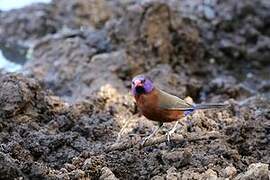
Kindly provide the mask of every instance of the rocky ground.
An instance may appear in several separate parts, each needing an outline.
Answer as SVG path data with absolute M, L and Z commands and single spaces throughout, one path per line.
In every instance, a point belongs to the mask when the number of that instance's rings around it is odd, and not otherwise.
M 0 179 L 153 179 L 157 180 L 184 179 L 269 179 L 270 147 L 270 7 L 268 0 L 225 1 L 153 0 L 115 0 L 111 1 L 101 0 L 55 0 L 50 4 L 38 4 L 16 10 L 0 13 L 0 38 L 1 50 L 10 47 L 22 47 L 20 54 L 28 58 L 20 73 L 7 73 L 1 69 L 0 80 Z M 142 147 L 138 145 L 141 139 L 149 134 L 155 124 L 140 115 L 129 92 L 130 82 L 133 76 L 140 73 L 148 73 L 158 87 L 183 98 L 189 96 L 196 102 L 224 102 L 229 104 L 228 108 L 220 110 L 198 111 L 182 123 L 170 144 L 166 143 L 164 134 L 173 124 L 167 124 L 157 136 Z M 118 134 L 124 125 L 128 126 L 117 143 Z

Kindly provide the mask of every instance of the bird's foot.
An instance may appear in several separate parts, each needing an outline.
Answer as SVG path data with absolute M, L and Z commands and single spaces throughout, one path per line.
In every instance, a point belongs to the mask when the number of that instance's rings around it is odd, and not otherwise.
M 166 133 L 167 141 L 168 145 L 169 144 L 171 140 L 171 137 L 175 131 L 173 130 L 174 131 L 171 130 Z
M 154 136 L 163 125 L 163 123 L 159 123 L 159 126 L 153 130 L 153 132 L 148 136 L 143 139 L 141 143 L 140 144 L 142 148 L 148 140 Z
M 177 121 L 172 129 L 170 130 L 166 133 L 167 139 L 167 143 L 170 144 L 171 137 L 174 132 L 175 134 L 176 128 L 177 130 L 178 121 Z
M 123 133 L 118 133 L 116 141 L 116 143 L 120 142 L 120 141 L 122 134 Z
M 143 141 L 140 142 L 140 146 L 143 147 L 148 140 L 153 136 L 150 135 L 148 136 L 141 140 Z

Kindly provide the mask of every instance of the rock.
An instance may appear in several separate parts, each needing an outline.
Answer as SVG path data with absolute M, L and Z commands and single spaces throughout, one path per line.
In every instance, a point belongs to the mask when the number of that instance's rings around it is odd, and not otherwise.
M 173 167 L 168 170 L 167 171 L 166 180 L 175 180 L 180 179 L 179 175 L 180 174 L 176 173 L 176 168 Z
M 224 171 L 224 176 L 228 178 L 233 178 L 237 173 L 237 171 L 235 167 L 233 166 L 229 166 L 225 168 Z
M 110 176 L 109 169 L 105 167 L 104 171 L 101 169 L 103 169 L 102 167 L 104 163 L 102 158 L 93 156 L 91 158 L 87 158 L 84 162 L 83 166 L 82 167 L 83 170 L 87 170 L 92 176 L 94 176 L 100 173 L 103 174 L 105 179 L 107 175 Z M 108 172 L 106 171 L 109 170 Z M 111 173 L 112 175 L 112 172 Z
M 177 168 L 185 166 L 189 164 L 190 163 L 192 154 L 191 153 L 189 149 L 187 149 L 183 152 L 184 151 L 167 152 L 162 156 L 163 161 L 168 164 L 172 164 Z
M 68 109 L 69 105 L 61 100 L 61 99 L 52 95 L 47 91 L 42 91 L 40 84 L 36 80 L 32 78 L 28 78 L 20 74 L 4 74 L 0 79 L 0 85 L 1 83 L 0 92 L 0 102 L 1 106 L 0 111 L 1 118 L 10 118 L 15 116 L 19 116 L 15 118 L 17 122 L 24 121 L 34 120 L 45 121 L 50 121 L 53 115 L 58 113 L 62 113 Z
M 51 17 L 52 9 L 51 4 L 36 4 L 34 5 L 23 8 L 0 13 L 0 42 L 14 42 L 21 43 L 25 40 L 30 40 L 30 39 L 34 40 L 41 37 L 45 36 L 46 34 L 55 33 L 58 26 L 52 15 Z
M 82 179 L 86 178 L 86 175 L 84 171 L 77 169 L 79 170 L 74 170 L 68 173 L 70 179 Z
M 91 0 L 90 2 L 86 0 L 67 1 L 67 0 L 56 0 L 47 4 L 37 3 L 23 8 L 0 13 L 0 42 L 6 42 L 21 43 L 25 40 L 29 41 L 32 40 L 36 40 L 49 34 L 53 34 L 65 28 L 78 29 L 82 27 L 85 28 L 93 27 L 100 28 L 110 19 L 117 15 L 117 3 L 113 2 L 108 2 L 104 0 Z
M 9 117 L 17 115 L 26 111 L 29 106 L 33 106 L 36 102 L 36 101 L 40 100 L 45 97 L 42 94 L 41 89 L 39 85 L 36 81 L 32 79 L 28 79 L 19 75 L 8 74 L 1 77 L 0 80 L 0 115 L 2 118 L 7 117 Z M 43 104 L 44 104 L 44 100 L 40 102 L 39 101 L 40 105 L 41 108 L 43 102 Z M 39 94 L 36 96 L 37 91 Z
M 65 163 L 64 166 L 68 171 L 72 171 L 76 169 L 76 166 L 72 165 L 74 164 Z
M 166 4 L 158 3 L 152 3 L 152 4 L 146 7 L 143 15 L 143 20 L 140 29 L 140 36 L 146 38 L 146 43 L 150 48 L 155 49 L 156 49 L 157 53 L 157 56 L 161 58 L 161 62 L 167 62 L 169 58 L 172 51 L 171 37 L 169 28 L 170 26 L 170 9 Z
M 151 180 L 162 180 L 166 179 L 162 177 L 157 175 L 157 176 L 152 177 Z
M 171 47 L 171 38 L 169 32 L 169 26 L 170 22 L 169 18 L 170 10 L 168 6 L 164 3 L 152 3 L 148 4 L 137 4 L 127 8 L 126 15 L 118 21 L 111 22 L 107 25 L 108 33 L 111 38 L 113 43 L 119 42 L 125 46 L 127 50 L 129 66 L 133 69 L 130 69 L 132 75 L 142 72 L 142 68 L 146 67 L 151 67 L 159 62 L 168 62 L 168 58 L 170 57 Z M 155 58 L 153 57 L 153 53 L 156 53 Z M 147 47 L 142 49 L 142 45 Z
M 254 163 L 250 165 L 249 166 L 246 172 L 240 174 L 234 179 L 239 180 L 254 180 L 259 179 L 266 180 L 270 179 L 270 173 L 268 169 L 269 165 L 268 164 L 258 163 Z
M 101 170 L 101 176 L 98 178 L 101 180 L 118 180 L 118 178 L 116 178 L 114 174 L 112 172 L 108 167 L 103 167 Z
M 187 78 L 184 74 L 180 74 L 174 73 L 172 67 L 166 64 L 163 65 L 158 65 L 150 71 L 147 74 L 155 84 L 155 86 L 165 91 L 178 96 L 180 97 L 184 97 L 187 94 L 186 89 Z
M 103 0 L 74 0 L 76 1 L 70 0 L 54 0 L 52 3 L 55 9 L 54 10 L 55 16 L 60 19 L 59 20 L 60 22 L 64 22 L 64 24 L 71 28 L 75 28 L 86 27 L 90 26 L 91 27 L 101 28 L 108 20 L 114 17 L 114 7 L 115 5 L 111 2 L 110 2 Z
M 34 61 L 25 65 L 29 76 L 33 76 L 41 81 L 57 95 L 61 96 L 71 101 L 75 101 L 88 96 L 99 91 L 101 87 L 110 84 L 120 91 L 125 91 L 123 84 L 118 77 L 116 73 L 121 72 L 121 68 L 124 64 L 125 58 L 125 51 L 119 51 L 108 53 L 101 53 L 104 51 L 109 50 L 102 44 L 107 40 L 102 38 L 102 33 L 90 32 L 89 37 L 93 33 L 95 33 L 95 40 L 87 41 L 79 36 L 72 37 L 68 39 L 59 38 L 53 41 L 53 37 L 49 37 L 49 40 L 38 45 L 34 50 Z M 102 74 L 101 76 L 97 76 L 97 74 Z M 50 53 L 45 49 L 49 49 Z
M 171 64 L 173 68 L 186 61 L 196 61 L 198 57 L 201 57 L 201 49 L 199 43 L 198 32 L 195 26 L 192 26 L 191 23 L 184 21 L 181 16 L 177 16 L 173 9 L 172 5 L 167 1 L 157 0 L 159 1 L 146 1 L 128 6 L 125 16 L 116 21 L 112 21 L 107 24 L 106 28 L 113 44 L 119 44 L 127 49 L 127 59 L 130 66 L 130 73 L 133 75 L 143 72 L 143 70 L 148 70 L 152 68 L 157 64 L 165 64 L 163 63 Z
M 30 175 L 31 173 L 30 177 L 34 179 L 39 179 L 43 177 L 49 177 L 47 176 L 49 173 L 49 168 L 47 167 L 43 164 L 38 163 L 34 163 L 31 168 L 31 172 Z
M 190 3 L 192 6 L 184 6 L 187 8 L 183 8 L 183 11 L 190 13 L 196 16 L 202 33 L 201 34 L 206 41 L 204 43 L 206 47 L 213 56 L 223 60 L 221 61 L 227 62 L 232 68 L 237 62 L 241 63 L 241 58 L 256 66 L 261 63 L 262 66 L 268 56 L 269 58 L 269 52 L 267 52 L 269 41 L 268 33 L 263 30 L 267 22 L 263 21 L 270 16 L 267 12 L 270 7 L 266 1 L 251 1 L 239 2 L 231 0 L 221 3 L 217 3 L 217 1 L 210 1 L 206 7 L 202 2 Z M 210 19 L 202 15 L 198 15 L 201 13 L 197 9 L 202 6 L 204 8 L 214 7 L 213 11 L 219 13 L 215 13 L 216 18 Z M 250 7 L 254 6 L 258 7 L 255 9 Z
M 216 172 L 211 169 L 208 169 L 207 171 L 202 174 L 202 179 L 205 180 L 203 179 L 208 180 L 217 180 L 218 179 L 217 174 Z
M 182 173 L 180 174 L 182 175 L 180 179 L 186 180 L 193 179 L 200 179 L 202 177 L 199 173 L 195 172 L 194 172 L 191 170 L 186 170 Z
M 25 176 L 22 172 L 16 165 L 16 161 L 10 157 L 11 156 L 5 154 L 1 152 L 0 153 L 0 177 L 3 179 L 8 179 L 25 178 Z

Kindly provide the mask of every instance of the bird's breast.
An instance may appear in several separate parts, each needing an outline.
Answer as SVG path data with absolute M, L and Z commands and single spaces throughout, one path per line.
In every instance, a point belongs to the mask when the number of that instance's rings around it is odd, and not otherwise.
M 150 92 L 152 93 L 144 94 L 142 94 L 138 96 L 135 96 L 135 99 L 138 107 L 140 111 L 146 118 L 154 121 L 163 122 L 170 122 L 178 120 L 184 116 L 183 111 L 175 110 L 165 110 L 160 108 L 159 104 L 159 100 L 158 93 L 154 91 Z

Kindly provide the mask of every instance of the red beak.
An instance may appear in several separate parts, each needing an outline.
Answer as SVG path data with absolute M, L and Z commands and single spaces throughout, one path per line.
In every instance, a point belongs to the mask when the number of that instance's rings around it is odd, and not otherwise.
M 134 83 L 135 87 L 143 86 L 143 85 L 140 80 L 135 80 Z

